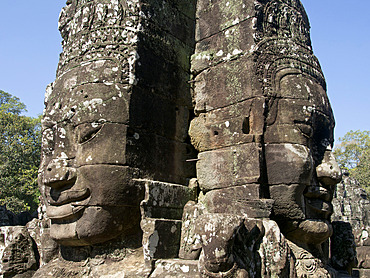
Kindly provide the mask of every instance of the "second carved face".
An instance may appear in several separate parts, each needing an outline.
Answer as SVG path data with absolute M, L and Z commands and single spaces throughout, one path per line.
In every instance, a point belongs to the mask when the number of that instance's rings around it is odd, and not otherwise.
M 335 185 L 341 180 L 341 172 L 331 152 L 333 141 L 333 135 L 334 121 L 331 108 L 324 88 L 318 81 L 307 75 L 295 73 L 283 75 L 278 83 L 277 95 L 271 107 L 264 137 L 265 141 L 265 149 L 266 169 L 270 195 L 275 202 L 273 209 L 274 217 L 278 222 L 285 235 L 291 240 L 311 244 L 320 244 L 332 235 L 332 229 L 330 223 L 330 217 L 333 211 L 331 202 Z

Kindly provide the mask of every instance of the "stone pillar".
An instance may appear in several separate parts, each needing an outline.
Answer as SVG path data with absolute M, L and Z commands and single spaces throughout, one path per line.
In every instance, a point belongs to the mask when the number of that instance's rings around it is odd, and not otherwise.
M 228 188 L 246 192 L 238 195 L 242 198 L 259 200 L 264 197 L 261 186 L 263 178 L 261 170 L 263 166 L 262 139 L 264 124 L 264 111 L 265 99 L 262 91 L 255 88 L 258 84 L 253 73 L 253 60 L 251 54 L 255 44 L 253 36 L 255 32 L 255 1 L 221 1 L 213 2 L 200 0 L 197 7 L 196 44 L 195 53 L 192 57 L 192 69 L 194 84 L 195 117 L 192 121 L 189 132 L 193 144 L 199 152 L 197 166 L 197 176 L 200 188 L 205 192 L 216 190 L 229 192 Z M 245 212 L 246 216 L 254 217 L 254 215 Z
M 51 220 L 51 236 L 63 245 L 89 245 L 106 241 L 123 234 L 140 234 L 140 203 L 144 198 L 144 186 L 136 179 L 145 179 L 176 183 L 185 186 L 195 174 L 195 165 L 186 161 L 195 158 L 196 154 L 187 138 L 189 119 L 192 106 L 189 83 L 190 57 L 194 47 L 194 1 L 150 1 L 134 0 L 130 1 L 116 0 L 74 1 L 68 1 L 60 16 L 59 27 L 63 40 L 63 52 L 60 57 L 56 80 L 48 88 L 45 101 L 45 110 L 43 120 L 43 153 L 40 171 L 40 188 L 47 205 L 47 213 Z M 101 219 L 92 226 L 91 219 Z

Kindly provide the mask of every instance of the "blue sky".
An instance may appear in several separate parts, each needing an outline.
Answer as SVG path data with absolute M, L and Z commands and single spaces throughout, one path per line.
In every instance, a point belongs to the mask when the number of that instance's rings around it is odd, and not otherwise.
M 370 87 L 369 83 L 370 75 L 370 18 L 368 14 L 370 7 L 370 0 L 351 1 L 347 0 L 301 0 L 305 7 L 311 23 L 311 36 L 314 52 L 319 59 L 325 75 L 328 86 L 328 93 L 335 114 L 336 122 L 335 138 L 342 137 L 348 130 L 370 130 Z M 29 116 L 36 116 L 42 112 L 44 92 L 47 84 L 55 80 L 55 73 L 61 47 L 61 38 L 59 34 L 57 24 L 60 11 L 65 4 L 66 0 L 40 0 L 36 1 L 24 0 L 1 0 L 0 7 L 0 89 L 19 97 L 27 106 Z

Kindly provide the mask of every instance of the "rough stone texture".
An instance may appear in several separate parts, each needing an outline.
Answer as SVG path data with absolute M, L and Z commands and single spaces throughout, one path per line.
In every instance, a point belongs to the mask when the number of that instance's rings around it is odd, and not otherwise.
M 263 226 L 264 234 L 259 247 L 258 253 L 260 257 L 260 269 L 261 267 L 260 273 L 255 273 L 249 277 L 259 277 L 260 274 L 262 278 L 263 277 L 296 277 L 296 270 L 294 266 L 296 261 L 292 255 L 292 252 L 285 237 L 281 232 L 278 226 L 275 221 L 267 220 L 262 221 Z
M 352 277 L 357 278 L 365 278 L 370 277 L 370 270 L 368 269 L 360 269 L 358 270 L 354 270 L 353 275 Z
M 151 269 L 146 268 L 144 264 L 143 253 L 141 248 L 133 250 L 133 249 L 119 247 L 110 249 L 111 246 L 106 246 L 103 252 L 98 252 L 98 254 L 93 254 L 92 250 L 79 250 L 79 261 L 76 256 L 74 261 L 66 260 L 62 258 L 58 258 L 53 260 L 48 263 L 47 267 L 42 267 L 32 276 L 35 278 L 53 277 L 58 278 L 68 277 L 101 278 L 131 277 L 129 278 L 142 277 L 148 277 Z M 74 255 L 77 256 L 77 250 L 73 250 Z
M 191 259 L 197 259 L 199 255 L 199 271 L 206 277 L 296 277 L 295 262 L 292 252 L 284 236 L 275 221 L 264 219 L 265 220 L 258 219 L 244 218 L 234 214 L 216 214 L 208 213 L 197 217 L 197 224 L 193 235 L 192 248 L 189 248 L 190 242 L 187 242 L 186 249 L 182 246 L 183 252 L 179 251 L 183 258 L 187 255 L 188 262 L 192 262 Z M 188 207 L 187 214 L 192 210 Z M 186 250 L 192 250 L 187 254 Z M 164 273 L 170 275 L 170 271 Z M 198 253 L 202 250 L 201 254 Z
M 333 221 L 342 221 L 350 223 L 352 227 L 355 239 L 356 246 L 370 246 L 369 233 L 370 235 L 370 200 L 365 190 L 359 185 L 357 181 L 349 177 L 347 172 L 344 171 L 343 180 L 341 183 L 337 185 L 333 201 L 334 211 L 332 218 Z
M 336 223 L 333 241 L 339 241 L 338 250 L 331 248 L 336 265 L 343 275 L 329 266 L 329 237 L 334 233 L 330 219 L 333 209 L 331 202 L 335 184 L 341 180 L 341 173 L 332 155 L 334 118 L 326 92 L 326 84 L 318 61 L 312 52 L 308 19 L 300 0 L 227 0 L 211 1 L 99 0 L 87 1 L 69 0 L 60 17 L 59 28 L 63 38 L 63 52 L 60 57 L 56 80 L 47 89 L 43 122 L 43 151 L 39 182 L 47 217 L 30 226 L 43 232 L 51 250 L 43 249 L 42 236 L 35 237 L 41 248 L 43 265 L 33 277 L 344 277 L 350 274 L 353 260 L 352 247 L 343 237 L 345 228 Z M 59 257 L 53 257 L 53 242 L 48 239 L 48 234 L 59 243 Z M 340 248 L 349 252 L 339 259 Z M 362 234 L 363 242 L 367 242 L 366 234 Z
M 193 27 L 194 17 L 188 17 L 193 5 L 185 7 L 183 2 L 164 1 L 162 6 L 155 1 L 136 1 L 97 0 L 93 1 L 68 1 L 60 16 L 59 27 L 63 40 L 63 51 L 60 57 L 56 80 L 47 89 L 43 122 L 43 151 L 39 182 L 47 208 L 46 213 L 51 220 L 50 235 L 62 245 L 84 246 L 103 242 L 140 229 L 140 203 L 144 199 L 145 187 L 138 179 L 157 180 L 187 185 L 188 180 L 194 176 L 194 164 L 186 161 L 196 156 L 191 145 L 186 141 L 191 103 L 189 83 L 190 56 L 193 51 L 194 31 Z M 167 210 L 178 210 L 176 218 L 181 218 L 181 202 L 177 208 L 173 207 Z M 93 226 L 90 219 L 95 219 Z
M 144 200 L 140 203 L 141 210 L 141 214 L 143 218 L 155 218 L 181 220 L 185 204 L 190 200 L 195 200 L 197 193 L 195 188 L 193 188 L 177 184 L 173 184 L 161 182 L 146 180 L 140 181 L 145 184 L 145 196 Z
M 181 221 L 177 220 L 160 219 L 156 219 L 144 218 L 141 222 L 141 227 L 144 233 L 143 236 L 144 260 L 149 261 L 155 259 L 164 258 L 162 259 L 177 257 L 179 250 L 179 242 L 181 234 Z
M 295 268 L 297 277 L 313 277 L 311 278 L 318 277 L 349 277 L 347 273 L 342 276 L 335 270 L 328 265 L 325 257 L 322 257 L 322 254 L 315 255 L 306 250 L 309 248 L 305 247 L 305 248 L 298 246 L 292 242 L 288 241 L 288 244 L 296 260 L 295 264 Z
M 352 230 L 351 224 L 347 222 L 336 221 L 332 223 L 333 225 L 333 234 L 331 237 L 331 265 L 336 269 L 344 271 L 351 273 L 352 269 L 358 265 L 356 254 L 356 247 L 354 237 Z M 357 256 L 359 256 L 359 252 L 357 252 Z
M 249 218 L 268 218 L 271 214 L 273 200 L 269 199 L 259 199 L 260 193 L 260 185 L 256 184 L 250 184 L 252 185 L 240 186 L 217 190 L 212 190 L 206 194 L 203 201 L 206 208 L 208 212 L 213 213 L 225 213 L 238 215 Z
M 370 256 L 369 247 L 367 246 L 360 246 L 356 248 L 357 252 L 358 260 L 358 267 L 361 268 L 370 269 Z
M 144 256 L 147 265 L 151 265 L 153 260 L 158 259 L 164 259 L 177 257 L 180 247 L 180 243 L 183 208 L 188 201 L 196 199 L 196 188 L 190 186 L 188 187 L 180 185 L 144 180 L 140 182 L 145 183 L 145 198 L 141 203 L 141 228 L 143 232 L 143 237 L 142 241 Z
M 35 243 L 25 227 L 20 226 L 9 227 L 0 227 L 0 274 L 2 278 L 18 276 L 16 277 L 31 277 L 38 268 L 39 266 L 39 254 Z
M 171 260 L 159 260 L 156 262 L 155 269 L 150 276 L 152 278 L 169 278 L 173 277 L 180 278 L 200 278 L 203 276 L 199 273 L 198 264 L 198 260 L 189 260 L 173 259 Z
M 41 220 L 35 219 L 28 223 L 27 223 L 26 227 L 32 239 L 35 241 L 40 258 L 39 257 L 40 263 L 40 267 L 46 264 L 57 256 L 59 251 L 59 247 L 57 243 L 50 237 L 50 220 L 46 219 Z
M 332 155 L 334 118 L 326 92 L 326 84 L 318 61 L 312 52 L 308 18 L 300 1 L 281 0 L 259 1 L 202 1 L 197 2 L 196 33 L 196 46 L 192 59 L 195 117 L 191 122 L 189 132 L 192 143 L 198 152 L 197 175 L 199 186 L 204 195 L 197 200 L 205 209 L 195 222 L 197 227 L 199 220 L 212 215 L 233 214 L 230 218 L 238 216 L 268 218 L 278 221 L 279 229 L 275 229 L 275 237 L 279 239 L 281 231 L 292 244 L 301 248 L 284 249 L 297 260 L 286 259 L 295 265 L 298 277 L 308 276 L 313 277 L 327 277 L 335 273 L 327 266 L 328 254 L 324 247 L 333 230 L 330 220 L 333 209 L 331 202 L 335 184 L 341 180 L 340 170 Z M 200 261 L 200 269 L 210 270 L 206 260 L 214 255 L 204 244 Z M 223 232 L 233 231 L 233 224 L 226 227 L 221 225 L 213 234 L 214 239 L 223 238 Z M 270 275 L 294 275 L 291 265 L 274 271 Z M 319 264 L 317 273 L 305 268 L 306 262 L 310 265 Z M 226 246 L 233 245 L 228 237 L 224 236 Z M 245 264 L 239 263 L 237 268 L 248 269 Z M 200 237 L 207 236 L 207 232 L 198 231 Z
M 215 150 L 213 151 L 201 152 L 198 156 L 199 160 L 197 163 L 197 171 L 198 181 L 201 189 L 205 191 L 222 188 L 260 182 L 260 170 L 259 168 L 262 148 L 260 144 L 256 143 L 250 143 L 248 144 L 238 145 Z
M 193 260 L 198 259 L 201 251 L 201 247 L 199 243 L 199 237 L 196 233 L 196 222 L 200 215 L 205 214 L 205 206 L 201 203 L 197 203 L 193 201 L 189 201 L 184 208 L 182 219 L 182 225 L 180 245 L 179 258 L 189 260 Z
M 340 249 L 338 253 L 334 253 L 333 259 L 334 263 L 338 264 L 342 267 L 351 266 L 355 264 L 353 259 L 353 244 L 356 248 L 357 256 L 357 267 L 360 269 L 353 272 L 353 277 L 368 277 L 370 266 L 370 236 L 369 238 L 370 230 L 370 200 L 365 190 L 359 185 L 357 181 L 349 177 L 348 172 L 344 171 L 343 179 L 341 183 L 337 185 L 333 201 L 334 211 L 332 218 L 334 220 L 341 225 L 346 225 L 351 227 L 351 232 L 341 235 L 342 239 L 340 243 L 342 245 L 352 245 L 351 248 L 345 249 L 347 250 Z

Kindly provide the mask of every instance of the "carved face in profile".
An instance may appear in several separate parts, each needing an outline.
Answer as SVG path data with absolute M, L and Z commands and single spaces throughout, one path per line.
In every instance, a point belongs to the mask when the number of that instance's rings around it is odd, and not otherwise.
M 311 244 L 319 244 L 326 240 L 332 233 L 332 229 L 329 223 L 333 208 L 331 204 L 334 186 L 341 178 L 341 172 L 331 152 L 333 141 L 333 135 L 334 121 L 331 108 L 324 88 L 316 79 L 311 76 L 295 72 L 282 72 L 277 78 L 276 97 L 271 101 L 265 134 L 265 155 L 270 196 L 275 201 L 274 208 L 274 216 L 286 236 L 293 241 Z
M 51 221 L 51 236 L 63 245 L 71 245 L 82 246 L 106 241 L 116 237 L 121 234 L 129 234 L 133 228 L 137 227 L 140 219 L 139 212 L 139 203 L 143 198 L 141 189 L 133 180 L 138 174 L 138 170 L 128 166 L 126 148 L 133 136 L 128 136 L 128 104 L 128 90 L 126 86 L 121 84 L 112 82 L 90 83 L 82 84 L 78 78 L 84 79 L 84 74 L 101 66 L 106 72 L 113 68 L 108 62 L 101 61 L 91 63 L 68 72 L 57 79 L 47 94 L 43 122 L 43 153 L 39 179 L 40 186 L 46 205 L 46 212 Z

